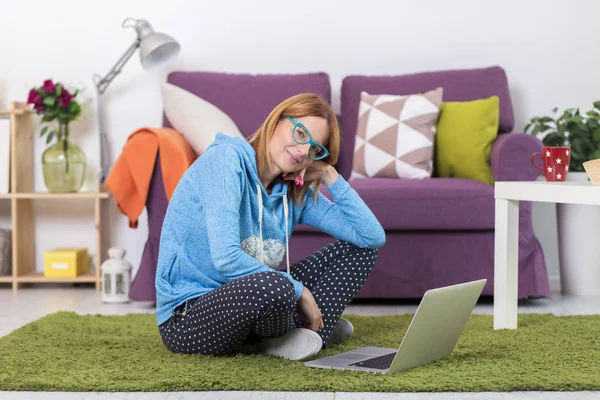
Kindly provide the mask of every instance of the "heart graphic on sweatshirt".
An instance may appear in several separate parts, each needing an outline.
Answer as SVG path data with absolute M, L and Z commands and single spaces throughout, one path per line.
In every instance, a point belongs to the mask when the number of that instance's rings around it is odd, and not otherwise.
M 276 239 L 267 239 L 263 240 L 264 264 L 274 269 L 277 269 L 282 261 L 285 253 L 285 248 L 283 243 Z M 260 239 L 256 236 L 250 236 L 242 241 L 241 244 L 242 250 L 260 262 Z

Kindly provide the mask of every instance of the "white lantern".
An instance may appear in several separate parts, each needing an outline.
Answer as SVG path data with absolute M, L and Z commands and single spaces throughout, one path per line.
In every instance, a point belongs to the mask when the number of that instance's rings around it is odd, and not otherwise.
M 101 267 L 102 275 L 102 301 L 109 303 L 120 303 L 129 302 L 129 291 L 131 280 L 131 272 L 132 268 L 131 264 L 124 259 L 126 252 L 123 248 L 113 247 L 108 250 L 109 258 L 103 262 Z

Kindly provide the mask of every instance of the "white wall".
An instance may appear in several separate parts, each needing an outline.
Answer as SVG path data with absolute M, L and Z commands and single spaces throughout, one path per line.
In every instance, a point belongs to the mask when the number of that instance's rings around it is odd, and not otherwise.
M 592 0 L 479 1 L 475 0 L 384 1 L 380 0 L 362 1 L 305 0 L 301 2 L 270 1 L 164 1 L 152 0 L 104 1 L 96 4 L 72 0 L 4 2 L 0 20 L 0 108 L 8 107 L 10 101 L 25 100 L 29 89 L 49 78 L 85 86 L 90 103 L 86 118 L 75 125 L 73 138 L 85 151 L 89 159 L 88 189 L 93 188 L 98 166 L 98 141 L 94 109 L 94 92 L 91 78 L 94 73 L 105 74 L 135 38 L 133 30 L 120 28 L 126 17 L 146 18 L 158 30 L 172 35 L 182 44 L 182 52 L 175 62 L 159 70 L 143 71 L 135 55 L 107 91 L 107 121 L 113 159 L 118 155 L 129 133 L 142 126 L 159 126 L 161 122 L 160 84 L 170 70 L 182 69 L 258 73 L 281 73 L 325 71 L 331 76 L 335 108 L 339 109 L 339 94 L 342 77 L 351 74 L 401 74 L 421 71 L 501 65 L 508 73 L 516 117 L 516 130 L 520 130 L 531 116 L 546 113 L 554 106 L 590 108 L 592 101 L 598 100 L 600 53 L 596 44 L 600 33 L 597 16 L 600 12 L 600 3 Z M 53 203 L 39 204 L 36 236 L 38 269 L 45 249 L 61 245 L 94 246 L 92 203 Z M 105 221 L 110 223 L 110 242 L 128 249 L 128 259 L 137 267 L 147 232 L 145 213 L 137 230 L 128 229 L 126 217 L 120 215 L 111 200 L 110 214 Z M 555 223 L 551 207 L 542 207 L 534 211 L 536 229 L 545 247 L 551 275 L 556 275 Z M 35 188 L 45 191 L 39 162 L 44 146 L 39 139 L 35 143 Z M 0 201 L 0 225 L 7 225 L 7 204 Z

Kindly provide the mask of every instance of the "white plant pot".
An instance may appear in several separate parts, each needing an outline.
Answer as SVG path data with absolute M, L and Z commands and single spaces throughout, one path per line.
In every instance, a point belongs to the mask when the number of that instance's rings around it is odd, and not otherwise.
M 588 205 L 566 204 L 556 204 L 561 288 L 561 292 L 567 295 L 600 296 L 600 245 L 600 207 Z M 568 172 L 567 181 L 589 181 L 585 172 Z

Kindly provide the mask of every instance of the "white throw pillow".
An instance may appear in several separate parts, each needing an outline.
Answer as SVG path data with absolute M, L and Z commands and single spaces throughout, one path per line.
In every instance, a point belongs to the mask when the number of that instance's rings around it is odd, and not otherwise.
M 162 86 L 161 90 L 164 110 L 167 118 L 174 129 L 182 134 L 196 153 L 200 156 L 214 140 L 217 133 L 221 133 L 233 137 L 245 138 L 231 118 L 220 109 L 211 103 L 178 86 L 165 82 Z

